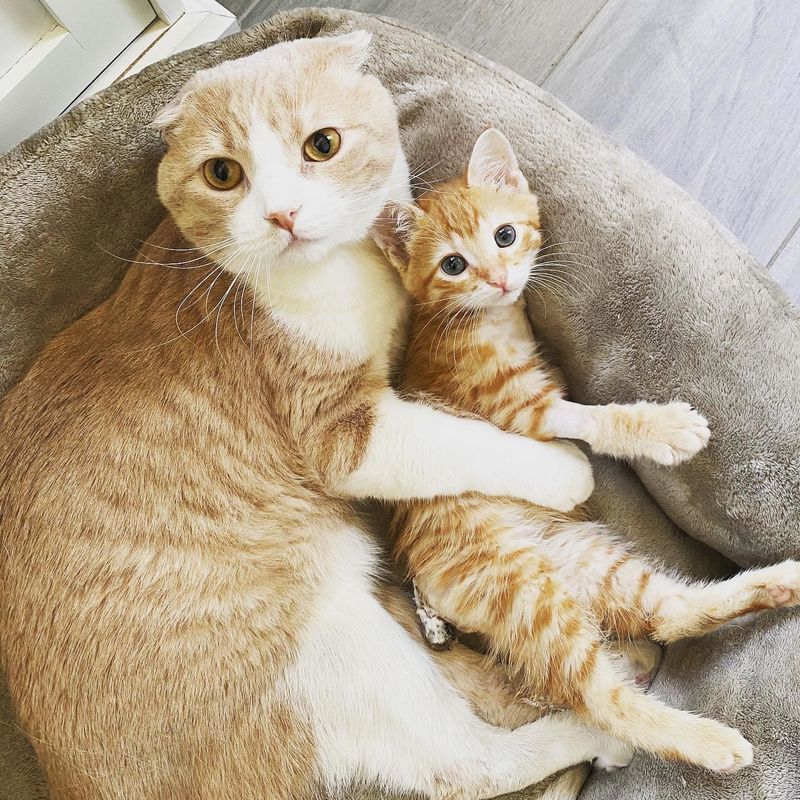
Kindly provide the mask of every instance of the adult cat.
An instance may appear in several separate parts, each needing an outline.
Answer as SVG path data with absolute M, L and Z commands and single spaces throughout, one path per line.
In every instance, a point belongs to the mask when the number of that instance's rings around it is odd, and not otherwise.
M 627 757 L 625 749 L 564 713 L 524 725 L 536 714 L 514 700 L 500 673 L 466 650 L 433 657 L 417 636 L 411 610 L 396 588 L 375 585 L 379 556 L 347 503 L 353 497 L 404 499 L 476 490 L 569 509 L 588 495 L 593 485 L 586 461 L 571 447 L 539 443 L 398 399 L 389 389 L 385 372 L 406 300 L 395 274 L 365 236 L 386 200 L 408 200 L 407 172 L 390 97 L 376 79 L 361 72 L 369 37 L 360 34 L 284 44 L 196 75 L 157 121 L 170 145 L 159 169 L 159 194 L 171 214 L 113 297 L 55 338 L 0 406 L 0 639 L 4 666 L 16 711 L 44 767 L 53 798 L 76 800 L 254 800 L 300 798 L 362 780 L 440 798 L 477 798 L 507 792 L 598 754 L 615 763 Z

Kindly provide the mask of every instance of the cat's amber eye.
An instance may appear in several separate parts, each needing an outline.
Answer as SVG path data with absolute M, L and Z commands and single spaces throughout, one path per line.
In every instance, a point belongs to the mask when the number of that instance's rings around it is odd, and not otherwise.
M 450 276 L 455 276 L 464 272 L 467 267 L 467 263 L 461 255 L 456 254 L 452 254 L 445 257 L 440 263 L 440 267 L 443 272 Z
M 305 160 L 315 162 L 322 162 L 330 159 L 339 151 L 341 144 L 341 136 L 336 129 L 328 127 L 314 132 L 305 140 L 303 147 L 303 153 Z
M 516 239 L 516 232 L 513 226 L 506 224 L 499 227 L 495 232 L 494 239 L 498 247 L 503 248 L 510 246 Z
M 243 171 L 241 165 L 237 162 L 231 159 L 219 157 L 206 161 L 203 166 L 203 176 L 207 183 L 214 189 L 224 191 L 230 190 L 236 187 L 241 181 L 243 177 Z

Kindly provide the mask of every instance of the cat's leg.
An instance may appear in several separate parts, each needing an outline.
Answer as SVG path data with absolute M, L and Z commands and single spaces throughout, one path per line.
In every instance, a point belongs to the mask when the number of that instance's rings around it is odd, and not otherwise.
M 539 442 L 504 432 L 485 422 L 457 417 L 420 403 L 406 402 L 386 388 L 378 392 L 372 407 L 337 408 L 328 415 L 320 413 L 313 430 L 303 436 L 309 457 L 332 490 L 345 497 L 403 500 L 461 494 L 472 491 L 495 495 L 519 497 L 533 503 L 566 511 L 587 498 L 593 489 L 593 477 L 588 462 L 578 449 L 566 442 Z
M 687 403 L 676 402 L 659 404 L 644 401 L 631 404 L 583 405 L 558 398 L 550 403 L 541 417 L 535 436 L 580 439 L 590 444 L 594 452 L 625 458 L 648 458 L 661 464 L 672 465 L 686 460 L 694 455 L 707 444 L 710 435 L 707 420 Z
M 450 638 L 447 648 L 438 647 L 438 639 L 434 637 L 434 643 L 428 642 L 434 652 L 434 658 L 448 680 L 468 701 L 481 718 L 493 725 L 513 729 L 534 721 L 555 710 L 545 702 L 525 698 L 511 682 L 506 670 L 500 666 L 494 657 L 478 653 Z M 536 800 L 576 800 L 590 770 L 588 763 L 582 763 L 568 769 L 551 779 L 545 781 Z M 381 601 L 390 612 L 411 634 L 415 631 L 405 598 L 391 587 L 381 594 Z M 597 766 L 604 770 L 620 768 L 627 765 L 624 751 L 615 752 L 615 763 L 604 761 L 602 757 L 594 760 Z M 637 651 L 631 651 L 629 665 L 632 674 L 641 672 L 647 660 Z M 424 607 L 426 616 L 437 621 L 434 610 L 422 605 L 415 596 L 415 613 L 419 616 L 419 609 Z M 439 626 L 449 625 L 443 620 L 438 619 Z M 433 622 L 434 631 L 440 628 Z
M 554 712 L 547 704 L 527 701 L 511 683 L 505 670 L 500 668 L 495 658 L 481 655 L 455 642 L 451 650 L 437 653 L 435 659 L 448 679 L 467 699 L 480 717 L 493 725 L 514 729 Z M 536 800 L 575 800 L 585 782 L 590 770 L 589 763 L 581 763 L 566 770 L 552 779 L 545 781 Z M 602 754 L 594 760 L 596 767 L 605 770 L 616 769 L 627 765 L 632 757 L 633 750 L 626 752 L 624 747 L 614 751 L 612 762 Z
M 436 800 L 480 800 L 535 784 L 554 772 L 601 755 L 612 762 L 628 760 L 628 751 L 612 738 L 581 722 L 570 712 L 561 712 L 511 730 L 489 725 L 475 713 L 468 700 L 448 678 L 436 659 L 453 657 L 453 652 L 435 655 L 423 645 L 416 630 L 412 633 L 395 619 L 367 586 L 350 584 L 330 591 L 317 619 L 308 625 L 296 662 L 286 674 L 282 688 L 287 703 L 308 719 L 313 731 L 320 781 L 330 790 L 342 790 L 355 781 L 377 784 L 394 791 L 415 792 Z M 414 628 L 413 611 L 408 610 L 408 625 Z

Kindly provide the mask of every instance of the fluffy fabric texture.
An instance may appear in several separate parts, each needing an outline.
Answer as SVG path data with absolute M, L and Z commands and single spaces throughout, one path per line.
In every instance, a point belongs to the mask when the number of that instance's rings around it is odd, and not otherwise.
M 567 268 L 569 289 L 545 307 L 535 294 L 530 303 L 535 325 L 566 373 L 574 398 L 589 402 L 683 399 L 696 404 L 712 421 L 712 445 L 701 455 L 677 470 L 638 464 L 635 469 L 597 460 L 598 489 L 592 501 L 596 515 L 633 536 L 645 551 L 695 575 L 723 575 L 731 566 L 723 555 L 745 566 L 800 555 L 800 401 L 800 316 L 764 271 L 735 239 L 684 193 L 636 157 L 607 140 L 545 92 L 486 60 L 392 21 L 347 12 L 304 10 L 281 16 L 238 35 L 171 58 L 106 91 L 62 117 L 0 160 L 0 391 L 20 377 L 44 341 L 113 291 L 131 255 L 164 214 L 155 196 L 155 170 L 162 146 L 147 124 L 195 70 L 260 49 L 282 39 L 367 29 L 376 33 L 371 67 L 396 97 L 411 167 L 433 182 L 460 171 L 480 130 L 494 124 L 510 136 L 530 183 L 540 193 L 545 231 L 591 259 L 592 269 Z M 670 648 L 653 690 L 678 706 L 695 709 L 737 725 L 756 747 L 756 765 L 735 777 L 719 777 L 641 756 L 616 775 L 592 777 L 582 796 L 594 800 L 696 800 L 795 797 L 800 780 L 800 703 L 798 699 L 800 616 L 781 611 Z M 33 800 L 46 795 L 31 752 L 3 695 L 0 702 L 0 799 Z

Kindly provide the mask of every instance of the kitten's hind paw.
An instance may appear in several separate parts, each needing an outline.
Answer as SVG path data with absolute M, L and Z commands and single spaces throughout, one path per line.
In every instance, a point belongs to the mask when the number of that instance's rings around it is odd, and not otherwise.
M 752 764 L 753 758 L 753 749 L 751 744 L 736 730 L 717 723 L 713 723 L 715 730 L 709 731 L 709 735 L 702 745 L 702 755 L 696 763 L 718 773 L 729 774 L 737 771 Z
M 777 608 L 795 606 L 800 604 L 800 561 L 789 560 L 771 566 L 755 570 L 751 573 L 754 589 L 764 600 L 759 605 L 767 608 Z

